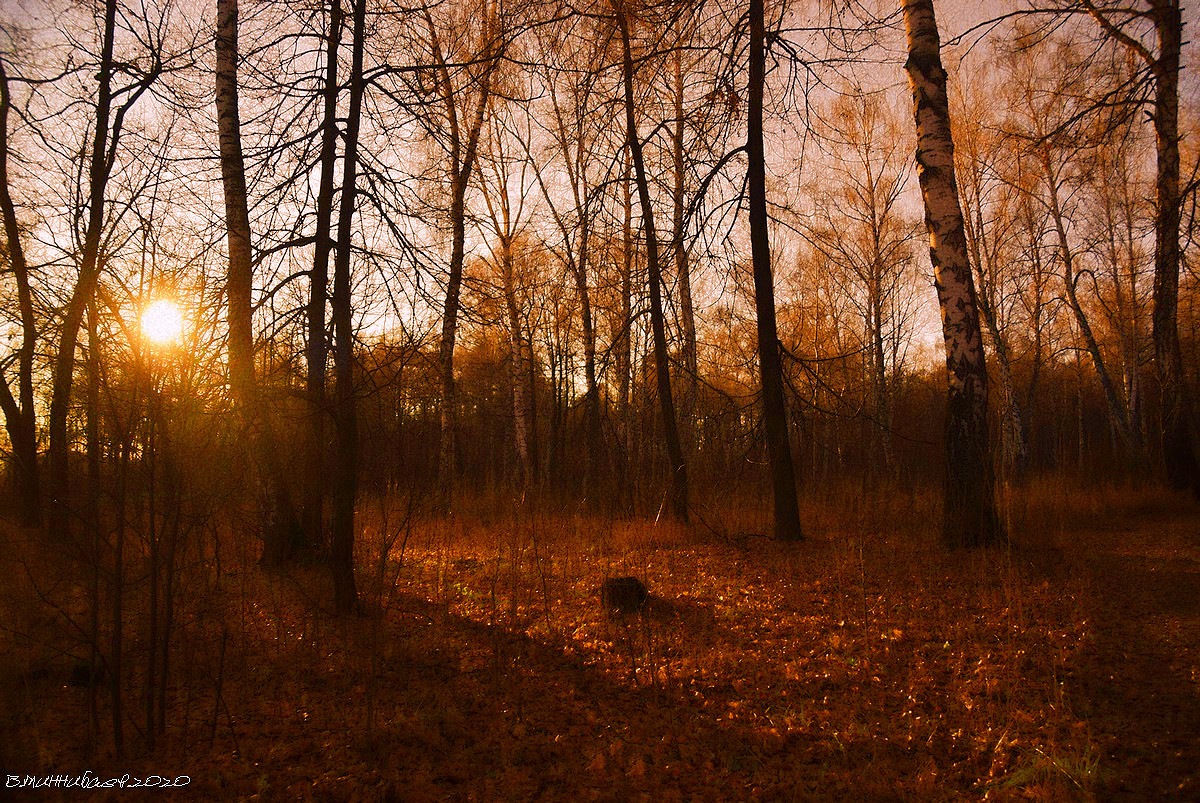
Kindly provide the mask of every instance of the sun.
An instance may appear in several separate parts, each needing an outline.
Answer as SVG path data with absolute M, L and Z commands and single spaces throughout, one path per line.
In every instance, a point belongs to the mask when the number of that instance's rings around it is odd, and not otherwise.
M 165 299 L 161 299 L 153 302 L 143 309 L 140 320 L 141 328 L 144 336 L 153 344 L 159 346 L 168 346 L 178 344 L 183 331 L 183 316 L 178 306 L 172 301 Z

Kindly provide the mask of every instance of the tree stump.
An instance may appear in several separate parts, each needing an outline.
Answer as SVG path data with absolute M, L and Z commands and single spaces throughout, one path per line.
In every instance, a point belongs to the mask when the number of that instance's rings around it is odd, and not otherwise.
M 649 597 L 646 586 L 636 577 L 624 577 L 606 578 L 601 587 L 601 596 L 602 604 L 607 610 L 623 614 L 636 613 L 644 607 Z

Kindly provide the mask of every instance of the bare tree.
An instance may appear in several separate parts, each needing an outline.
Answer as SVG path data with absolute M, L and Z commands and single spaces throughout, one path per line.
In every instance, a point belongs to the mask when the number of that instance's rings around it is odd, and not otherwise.
M 1134 4 L 1080 0 L 1068 7 L 1090 16 L 1105 35 L 1124 47 L 1144 65 L 1151 88 L 1151 114 L 1156 140 L 1156 210 L 1152 334 L 1162 405 L 1160 434 L 1168 481 L 1176 488 L 1189 489 L 1200 499 L 1200 471 L 1190 427 L 1192 399 L 1185 380 L 1178 326 L 1178 292 L 1181 261 L 1180 232 L 1182 201 L 1180 182 L 1179 81 L 1183 35 L 1181 0 L 1143 0 Z M 1131 100 L 1135 104 L 1142 104 L 1139 86 Z
M 1111 420 L 1135 465 L 1145 462 L 1142 434 L 1131 413 L 1129 398 L 1120 392 L 1081 294 L 1081 282 L 1094 283 L 1094 272 L 1082 264 L 1084 256 L 1071 234 L 1083 216 L 1078 199 L 1088 188 L 1088 178 L 1097 166 L 1094 160 L 1098 138 L 1081 123 L 1085 118 L 1077 107 L 1078 99 L 1086 96 L 1082 85 L 1102 81 L 1102 77 L 1082 68 L 1079 58 L 1066 43 L 1056 42 L 1048 52 L 1036 53 L 1030 49 L 1016 55 L 1021 60 L 1013 66 L 1014 101 L 1010 124 L 1019 124 L 1022 130 L 1009 132 L 1015 137 L 1020 160 L 1037 182 L 1025 190 L 1044 208 L 1062 272 L 1063 296 L 1091 360 L 1107 404 Z M 1052 61 L 1068 68 L 1047 74 L 1046 66 Z
M 305 468 L 303 510 L 303 526 L 305 537 L 310 545 L 322 543 L 324 529 L 324 503 L 326 483 L 326 420 L 329 412 L 326 387 L 329 350 L 327 331 L 327 315 L 329 299 L 329 261 L 333 247 L 333 215 L 339 114 L 338 102 L 341 91 L 338 72 L 343 23 L 342 0 L 329 0 L 329 13 L 326 21 L 319 159 L 320 170 L 317 193 L 312 265 L 309 276 L 309 295 L 307 307 L 306 378 L 305 386 L 308 405 L 308 428 L 305 434 Z
M 14 396 L 5 372 L 6 365 L 0 364 L 0 403 L 12 448 L 23 520 L 27 525 L 38 522 L 41 511 L 38 463 L 38 449 L 34 392 L 34 358 L 38 337 L 29 265 L 27 261 L 17 209 L 12 195 L 9 171 L 9 115 L 12 103 L 8 74 L 0 58 L 0 205 L 5 237 L 5 256 L 16 283 L 18 312 L 21 330 L 21 343 L 16 353 L 17 373 L 17 392 Z
M 917 222 L 902 212 L 902 200 L 908 176 L 908 143 L 899 130 L 899 122 L 879 94 L 865 94 L 857 87 L 830 104 L 828 121 L 819 130 L 833 161 L 825 165 L 820 183 L 812 186 L 814 216 L 802 228 L 805 238 L 821 253 L 843 294 L 858 311 L 862 321 L 862 341 L 860 347 L 871 393 L 871 445 L 878 458 L 870 466 L 893 466 L 891 391 L 896 372 L 896 351 L 889 344 L 910 336 L 913 300 L 913 242 L 917 233 Z
M 1017 283 L 1015 250 L 1021 233 L 1018 209 L 1020 195 L 998 163 L 1007 156 L 1004 137 L 995 131 L 998 122 L 992 112 L 994 86 L 981 84 L 960 89 L 955 115 L 961 122 L 957 127 L 958 175 L 965 215 L 964 222 L 970 257 L 975 272 L 978 308 L 993 352 L 1001 399 L 1001 461 L 1007 471 L 1021 473 L 1027 465 L 1028 453 L 1025 417 L 1016 388 L 1013 367 L 1014 359 L 1006 312 L 1012 305 L 1013 285 Z
M 525 321 L 523 305 L 518 296 L 521 289 L 516 271 L 517 249 L 528 250 L 530 243 L 520 236 L 525 223 L 526 202 L 530 194 L 530 163 L 526 160 L 517 161 L 512 154 L 514 138 L 528 142 L 529 136 L 513 136 L 507 129 L 511 122 L 503 110 L 495 110 L 488 121 L 478 174 L 491 228 L 496 244 L 489 260 L 500 277 L 500 289 L 507 318 L 507 329 L 510 349 L 513 399 L 514 443 L 521 468 L 521 486 L 526 489 L 535 488 L 539 481 L 539 457 L 536 408 L 537 366 L 533 351 L 533 335 Z
M 423 11 L 427 40 L 429 70 L 418 72 L 418 90 L 431 93 L 433 101 L 417 118 L 444 152 L 449 196 L 448 218 L 451 229 L 451 246 L 444 297 L 439 354 L 442 373 L 441 439 L 438 475 L 448 503 L 457 477 L 457 399 L 454 370 L 454 352 L 459 320 L 466 245 L 467 212 L 466 199 L 475 166 L 483 127 L 493 89 L 493 79 L 504 49 L 501 8 L 490 2 L 483 6 L 477 32 L 465 22 L 466 7 L 455 5 L 447 10 L 461 15 L 451 27 L 435 21 L 430 8 Z M 444 43 L 443 33 L 453 35 Z
M 358 607 L 358 601 L 354 572 L 355 509 L 358 481 L 358 426 L 354 379 L 355 343 L 351 273 L 351 259 L 357 197 L 358 156 L 363 100 L 365 90 L 364 67 L 366 0 L 353 0 L 352 48 L 348 106 L 345 121 L 344 144 L 332 305 L 335 351 L 335 391 L 334 420 L 336 439 L 334 474 L 332 480 L 332 527 L 330 547 L 330 565 L 334 587 L 335 606 L 339 613 L 351 613 Z
M 64 310 L 53 366 L 53 385 L 49 413 L 49 484 L 50 498 L 49 523 L 52 532 L 64 537 L 71 529 L 70 470 L 70 436 L 68 425 L 79 335 L 85 312 L 94 295 L 103 266 L 101 248 L 105 225 L 106 188 L 113 171 L 127 114 L 163 72 L 162 54 L 156 46 L 145 55 L 149 64 L 137 68 L 122 64 L 120 73 L 114 53 L 117 30 L 118 0 L 106 0 L 103 6 L 101 50 L 96 72 L 97 88 L 91 143 L 87 148 L 87 214 L 80 237 L 78 273 Z M 113 80 L 119 75 L 133 75 L 129 83 L 117 86 Z
M 763 0 L 750 0 L 749 9 L 747 140 L 746 150 L 748 163 L 747 186 L 757 325 L 757 337 L 763 411 L 763 425 L 766 437 L 773 487 L 775 538 L 784 541 L 796 541 L 802 538 L 796 494 L 796 480 L 792 460 L 783 383 L 782 356 L 777 331 L 773 276 L 771 266 L 763 136 L 763 99 L 765 83 L 766 39 Z
M 597 364 L 597 336 L 592 283 L 596 221 L 604 188 L 592 176 L 601 160 L 599 142 L 606 120 L 600 96 L 599 75 L 592 67 L 609 47 L 609 42 L 592 30 L 586 30 L 576 39 L 584 45 L 570 53 L 574 58 L 567 65 L 558 49 L 561 28 L 546 28 L 536 32 L 546 74 L 546 98 L 551 110 L 547 120 L 535 112 L 530 115 L 551 139 L 553 156 L 559 161 L 570 192 L 565 202 L 547 178 L 548 170 L 538 167 L 535 177 L 562 242 L 555 252 L 572 278 L 580 307 L 580 321 L 584 361 L 586 462 L 584 473 L 584 494 L 591 500 L 604 465 L 601 436 L 601 403 Z M 533 159 L 532 142 L 525 142 L 527 154 Z
M 264 538 L 263 563 L 276 566 L 288 557 L 293 547 L 298 524 L 277 453 L 277 442 L 258 391 L 254 368 L 254 339 L 252 321 L 253 254 L 238 97 L 238 0 L 217 0 L 217 11 L 215 83 L 221 174 L 224 193 L 228 259 L 226 283 L 230 387 L 248 437 L 247 454 L 262 466 L 270 508 L 263 517 L 268 523 Z
M 626 142 L 633 168 L 642 219 L 650 293 L 650 309 L 656 380 L 670 470 L 670 499 L 672 513 L 681 520 L 688 519 L 688 477 L 681 444 L 671 381 L 662 296 L 662 270 L 653 210 L 642 142 L 638 129 L 634 86 L 637 68 L 633 55 L 631 24 L 632 10 L 621 0 L 614 0 L 613 9 L 621 39 Z

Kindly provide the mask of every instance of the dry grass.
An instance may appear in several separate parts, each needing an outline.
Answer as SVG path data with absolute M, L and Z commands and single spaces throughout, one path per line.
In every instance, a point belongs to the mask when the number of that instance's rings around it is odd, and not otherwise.
M 181 796 L 280 799 L 878 799 L 1033 798 L 1047 800 L 1198 795 L 1197 762 L 1200 518 L 1194 506 L 1157 491 L 1091 490 L 1042 486 L 1005 497 L 1015 547 L 974 553 L 944 553 L 931 531 L 937 508 L 927 493 L 870 502 L 852 495 L 804 511 L 810 539 L 790 547 L 759 537 L 766 523 L 758 509 L 726 503 L 701 510 L 692 526 L 510 510 L 487 517 L 426 519 L 399 501 L 365 510 L 359 549 L 360 583 L 369 616 L 341 621 L 325 612 L 326 578 L 312 567 L 271 575 L 233 560 L 183 607 L 168 742 L 154 755 L 114 759 L 104 745 L 91 753 L 81 721 L 85 691 L 64 684 L 64 661 L 5 634 L 11 701 L 3 755 L 8 772 L 149 771 L 193 777 Z M 606 576 L 642 577 L 653 595 L 645 614 L 614 618 L 602 611 L 597 590 Z M 5 611 L 43 612 L 24 589 L 6 595 Z

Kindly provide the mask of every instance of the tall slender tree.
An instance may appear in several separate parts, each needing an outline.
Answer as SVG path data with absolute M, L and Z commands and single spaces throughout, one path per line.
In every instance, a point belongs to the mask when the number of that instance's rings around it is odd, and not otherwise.
M 1080 0 L 1075 7 L 1089 15 L 1107 35 L 1133 53 L 1148 70 L 1153 95 L 1151 116 L 1156 138 L 1156 203 L 1152 330 L 1156 368 L 1161 392 L 1161 441 L 1168 480 L 1174 488 L 1190 489 L 1200 499 L 1200 469 L 1190 427 L 1192 401 L 1185 380 L 1178 324 L 1178 292 L 1181 260 L 1180 229 L 1182 203 L 1180 188 L 1179 78 L 1182 66 L 1183 22 L 1181 0 L 1146 0 L 1126 6 Z M 1148 45 L 1132 32 L 1144 20 L 1152 23 L 1155 45 Z
M 940 58 L 940 39 L 932 0 L 902 0 L 909 55 L 905 67 L 912 92 L 917 139 L 916 162 L 930 240 L 930 255 L 941 312 L 947 371 L 946 463 L 945 467 L 943 538 L 948 545 L 973 547 L 991 544 L 1003 537 L 994 502 L 994 471 L 988 433 L 987 376 L 973 281 L 955 175 L 954 150 L 947 94 L 947 75 Z
M 64 538 L 72 527 L 72 503 L 70 496 L 70 433 L 68 427 L 79 337 L 85 312 L 95 293 L 104 264 L 101 251 L 106 219 L 106 192 L 117 158 L 117 154 L 128 113 L 160 76 L 163 70 L 161 42 L 147 42 L 147 67 L 136 71 L 127 70 L 114 56 L 117 34 L 118 0 L 105 0 L 102 11 L 101 51 L 96 73 L 97 87 L 90 146 L 83 149 L 87 164 L 86 214 L 79 233 L 78 273 L 65 307 L 53 364 L 53 377 L 48 426 L 49 442 L 48 450 L 50 503 L 48 520 L 52 534 Z M 133 82 L 122 86 L 114 86 L 115 77 L 134 73 Z
M 313 546 L 324 541 L 324 504 L 327 477 L 326 420 L 329 413 L 326 386 L 329 347 L 327 335 L 327 316 L 329 300 L 329 262 L 333 247 L 333 216 L 339 123 L 338 104 L 341 89 L 338 72 L 339 53 L 342 35 L 343 15 L 341 0 L 330 0 L 325 41 L 320 151 L 312 268 L 309 274 L 309 296 L 307 308 L 306 379 L 306 394 L 308 406 L 308 427 L 305 440 L 306 459 L 304 484 L 303 517 L 304 538 Z
M 334 420 L 336 438 L 335 469 L 333 479 L 330 565 L 334 587 L 335 606 L 339 613 L 353 613 L 358 604 L 354 573 L 355 508 L 358 479 L 358 426 L 354 382 L 354 338 L 351 259 L 357 188 L 359 138 L 365 89 L 364 68 L 366 0 L 353 0 L 353 24 L 348 106 L 345 121 L 344 145 L 332 308 L 335 350 L 335 397 Z
M 454 352 L 458 331 L 464 266 L 466 254 L 467 195 L 476 163 L 482 130 L 493 89 L 492 81 L 504 49 L 501 28 L 501 10 L 490 1 L 483 8 L 478 41 L 472 52 L 451 52 L 450 45 L 443 44 L 440 27 L 428 9 L 424 10 L 432 77 L 431 82 L 439 113 L 422 115 L 418 119 L 445 150 L 450 195 L 449 218 L 451 229 L 451 249 L 443 307 L 439 358 L 442 380 L 441 432 L 438 474 L 448 502 L 457 478 L 457 397 L 454 370 Z M 460 71 L 455 65 L 460 60 L 470 63 L 471 69 Z
M 41 502 L 39 482 L 36 413 L 34 405 L 34 358 L 38 335 L 29 267 L 26 257 L 17 210 L 11 191 L 9 169 L 9 116 L 11 105 L 9 77 L 0 59 L 0 214 L 3 218 L 5 255 L 16 284 L 18 313 L 21 325 L 21 342 L 17 352 L 17 392 L 14 396 L 7 377 L 0 370 L 0 403 L 12 449 L 23 521 L 28 524 L 36 523 L 40 516 Z
M 796 481 L 791 452 L 784 392 L 781 345 L 777 333 L 774 285 L 771 262 L 765 175 L 765 153 L 763 137 L 763 107 L 765 80 L 766 46 L 764 0 L 749 0 L 749 69 L 747 133 L 746 149 L 748 164 L 747 186 L 757 322 L 757 337 L 764 425 L 773 486 L 775 538 L 793 542 L 802 538 L 796 492 Z
M 253 273 L 252 238 L 242 142 L 238 88 L 238 38 L 239 12 L 237 0 L 217 0 L 217 26 L 215 34 L 215 98 L 217 110 L 220 164 L 225 207 L 228 261 L 226 284 L 230 386 L 247 438 L 247 455 L 260 466 L 270 508 L 262 517 L 266 522 L 262 560 L 267 565 L 278 565 L 287 559 L 293 549 L 299 524 L 278 457 L 275 438 L 255 380 L 252 302 Z
M 670 501 L 673 515 L 682 520 L 688 519 L 688 475 L 682 449 L 671 383 L 662 296 L 662 266 L 642 142 L 638 130 L 634 84 L 637 69 L 632 50 L 630 10 L 624 0 L 614 0 L 613 8 L 621 37 L 626 144 L 632 164 L 642 218 L 650 296 L 650 310 L 656 380 L 670 470 Z

